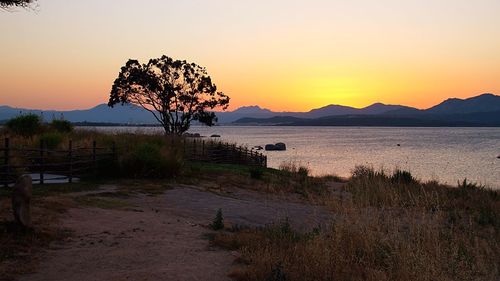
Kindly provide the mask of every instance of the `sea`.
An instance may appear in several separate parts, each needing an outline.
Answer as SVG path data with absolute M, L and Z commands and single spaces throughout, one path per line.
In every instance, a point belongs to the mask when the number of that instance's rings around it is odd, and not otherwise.
M 249 148 L 282 142 L 287 145 L 287 151 L 262 151 L 268 158 L 268 167 L 278 168 L 283 163 L 290 162 L 308 167 L 313 175 L 336 175 L 347 178 L 358 164 L 368 166 L 378 170 L 382 169 L 389 173 L 397 169 L 410 171 L 416 178 L 425 181 L 434 180 L 453 185 L 465 179 L 495 189 L 500 189 L 500 138 L 500 128 L 431 128 L 385 127 L 303 127 L 281 126 L 217 126 L 211 127 L 193 126 L 189 133 L 198 133 L 208 138 L 212 135 L 221 135 L 220 140 L 238 144 Z M 102 127 L 95 129 L 111 132 L 161 133 L 162 128 L 154 127 Z

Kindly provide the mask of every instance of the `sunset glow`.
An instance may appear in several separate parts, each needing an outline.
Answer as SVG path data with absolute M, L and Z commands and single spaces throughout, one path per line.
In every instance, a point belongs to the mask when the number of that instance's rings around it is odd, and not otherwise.
M 143 62 L 164 54 L 197 63 L 206 67 L 221 90 L 231 96 L 231 110 L 244 105 L 257 105 L 279 111 L 303 111 L 329 104 L 338 104 L 362 107 L 378 102 L 427 108 L 449 97 L 470 97 L 486 92 L 500 94 L 500 1 L 488 0 L 399 1 L 395 0 L 313 1 L 258 1 L 206 0 L 171 1 L 151 0 L 138 2 L 130 0 L 89 1 L 69 0 L 40 0 L 35 10 L 17 10 L 13 12 L 0 12 L 1 55 L 0 62 L 0 105 L 46 109 L 83 109 L 107 102 L 111 86 L 121 67 L 131 57 Z

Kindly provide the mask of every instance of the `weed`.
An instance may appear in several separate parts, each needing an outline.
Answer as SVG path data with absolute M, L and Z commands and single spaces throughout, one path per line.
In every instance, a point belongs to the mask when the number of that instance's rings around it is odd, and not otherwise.
M 210 225 L 210 227 L 214 230 L 222 230 L 224 227 L 224 221 L 222 211 L 222 209 L 218 209 L 218 210 L 215 217 Z

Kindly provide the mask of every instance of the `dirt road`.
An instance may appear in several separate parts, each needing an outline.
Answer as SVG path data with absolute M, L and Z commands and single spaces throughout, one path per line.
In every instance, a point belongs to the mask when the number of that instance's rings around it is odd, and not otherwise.
M 193 186 L 177 186 L 159 196 L 136 195 L 124 200 L 132 207 L 124 209 L 108 209 L 83 207 L 70 209 L 62 218 L 62 226 L 74 232 L 68 240 L 52 244 L 50 249 L 42 256 L 42 261 L 35 274 L 21 277 L 20 280 L 32 281 L 37 280 L 230 280 L 227 275 L 237 254 L 219 249 L 211 248 L 205 234 L 211 232 L 207 227 L 218 209 L 222 208 L 226 224 L 261 226 L 288 218 L 291 224 L 298 228 L 310 228 L 329 220 L 329 213 L 321 208 L 256 192 L 242 190 L 220 193 L 209 192 Z M 98 192 L 112 192 L 117 187 L 109 186 Z

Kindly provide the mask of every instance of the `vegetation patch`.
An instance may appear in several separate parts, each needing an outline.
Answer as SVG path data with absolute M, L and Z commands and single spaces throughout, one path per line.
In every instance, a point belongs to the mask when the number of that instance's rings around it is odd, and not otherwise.
M 349 202 L 334 200 L 328 202 L 339 216 L 332 222 L 331 226 L 323 229 L 314 229 L 309 232 L 297 232 L 286 222 L 261 229 L 239 229 L 233 232 L 218 232 L 212 239 L 212 245 L 242 252 L 231 275 L 236 280 L 498 280 L 500 273 L 498 266 L 500 259 L 500 234 L 497 215 L 500 211 L 499 193 L 477 185 L 462 182 L 456 187 L 444 186 L 434 182 L 423 183 L 413 178 L 410 173 L 401 171 L 390 174 L 367 167 L 357 167 L 353 172 L 353 178 L 342 188 L 353 196 Z

